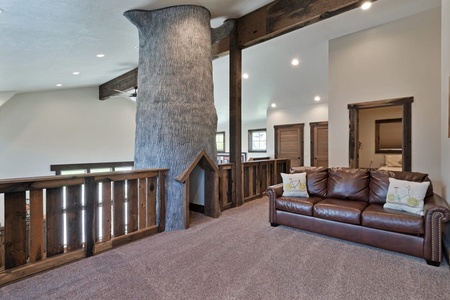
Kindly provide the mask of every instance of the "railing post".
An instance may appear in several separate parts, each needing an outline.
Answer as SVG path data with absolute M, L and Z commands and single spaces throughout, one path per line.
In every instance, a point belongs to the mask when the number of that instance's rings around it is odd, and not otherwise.
M 95 203 L 97 199 L 98 192 L 97 191 L 97 186 L 95 182 L 94 177 L 86 177 L 85 180 L 85 256 L 89 257 L 94 255 L 95 237 L 95 231 L 96 229 L 94 225 L 95 223 Z
M 158 230 L 161 232 L 165 231 L 165 215 L 166 211 L 165 207 L 166 203 L 166 195 L 165 191 L 166 187 L 166 175 L 165 171 L 159 171 L 158 174 L 158 203 L 159 207 L 157 224 L 158 226 Z

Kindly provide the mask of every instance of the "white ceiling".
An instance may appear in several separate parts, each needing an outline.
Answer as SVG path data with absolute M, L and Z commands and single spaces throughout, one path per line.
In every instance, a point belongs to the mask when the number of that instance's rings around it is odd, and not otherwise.
M 168 0 L 78 0 L 62 1 L 40 0 L 0 0 L 0 7 L 4 12 L 0 14 L 0 92 L 9 91 L 23 92 L 58 89 L 55 84 L 62 83 L 60 89 L 99 85 L 135 68 L 138 60 L 138 30 L 122 15 L 127 9 L 155 9 L 180 4 L 193 4 L 205 6 L 212 12 L 212 27 L 217 27 L 227 18 L 239 17 L 272 1 L 269 0 L 214 0 L 192 1 Z M 243 72 L 249 72 L 250 78 L 243 81 L 243 113 L 248 120 L 265 118 L 267 107 L 274 101 L 280 108 L 294 103 L 313 104 L 312 97 L 320 94 L 326 103 L 328 80 L 328 40 L 440 6 L 441 0 L 378 0 L 368 12 L 357 9 L 304 28 L 244 50 L 243 57 Z M 214 60 L 215 100 L 220 121 L 228 115 L 228 57 Z M 297 56 L 302 63 L 294 69 L 290 64 L 290 60 Z M 96 58 L 99 53 L 105 54 L 105 58 Z M 71 75 L 75 71 L 79 71 L 80 75 Z

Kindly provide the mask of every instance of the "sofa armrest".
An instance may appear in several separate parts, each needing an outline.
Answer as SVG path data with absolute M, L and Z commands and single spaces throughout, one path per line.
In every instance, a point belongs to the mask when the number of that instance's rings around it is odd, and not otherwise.
M 271 186 L 267 188 L 266 192 L 269 198 L 269 221 L 274 227 L 277 223 L 276 220 L 275 201 L 277 197 L 281 197 L 283 192 L 283 183 Z
M 442 222 L 448 222 L 450 219 L 450 209 L 447 203 L 443 198 L 436 194 L 432 194 L 434 195 L 428 197 L 425 199 L 424 210 L 424 217 L 427 218 L 427 217 L 439 212 L 442 213 Z
M 442 254 L 442 234 L 443 228 L 442 224 L 450 220 L 450 210 L 448 205 L 444 199 L 437 194 L 433 194 L 425 199 L 424 212 L 425 229 L 424 242 L 424 258 L 433 263 L 440 263 Z

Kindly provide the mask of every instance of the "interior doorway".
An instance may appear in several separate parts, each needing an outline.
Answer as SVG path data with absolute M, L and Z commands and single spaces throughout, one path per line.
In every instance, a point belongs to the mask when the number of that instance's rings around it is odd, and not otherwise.
M 317 167 L 321 166 L 328 167 L 328 122 L 314 122 L 310 124 L 310 138 L 311 166 L 315 166 Z
M 304 145 L 304 124 L 291 124 L 289 125 L 282 125 L 274 126 L 275 132 L 275 158 L 279 158 L 290 159 L 290 167 L 304 166 L 304 155 L 303 151 Z
M 401 167 L 403 171 L 411 171 L 411 162 L 412 158 L 411 139 L 412 134 L 411 127 L 412 119 L 411 108 L 413 100 L 413 97 L 407 97 L 403 98 L 399 98 L 351 104 L 348 105 L 350 122 L 349 131 L 349 166 L 353 168 L 359 168 L 359 153 L 361 145 L 360 142 L 360 110 L 388 107 L 395 106 L 400 106 L 402 110 L 402 149 L 401 154 L 402 162 Z

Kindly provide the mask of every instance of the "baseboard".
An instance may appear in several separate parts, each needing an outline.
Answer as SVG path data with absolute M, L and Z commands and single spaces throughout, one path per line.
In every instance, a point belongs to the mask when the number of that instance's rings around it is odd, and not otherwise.
M 204 205 L 195 204 L 193 203 L 189 203 L 189 210 L 200 213 L 204 214 L 205 212 L 205 210 Z

